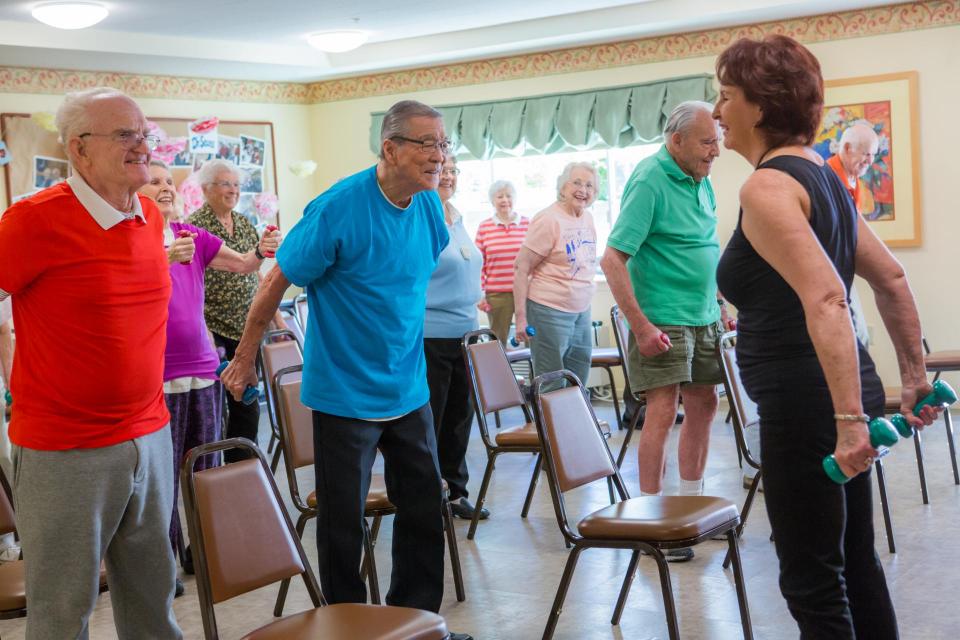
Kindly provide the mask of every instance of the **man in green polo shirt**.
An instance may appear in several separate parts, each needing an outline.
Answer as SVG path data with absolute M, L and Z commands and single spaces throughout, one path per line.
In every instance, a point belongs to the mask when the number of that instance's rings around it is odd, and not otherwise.
M 639 445 L 640 486 L 642 495 L 660 495 L 665 465 L 665 444 L 682 396 L 685 413 L 678 448 L 681 495 L 702 495 L 703 475 L 708 451 L 710 427 L 718 406 L 716 385 L 722 381 L 715 350 L 722 330 L 715 275 L 720 253 L 716 232 L 715 198 L 708 176 L 713 162 L 719 153 L 719 130 L 712 116 L 712 104 L 690 101 L 678 105 L 669 116 L 664 132 L 665 144 L 656 154 L 639 163 L 626 185 L 621 204 L 621 212 L 608 239 L 601 265 L 615 299 L 631 329 L 628 345 L 628 368 L 634 392 L 646 391 L 647 408 Z M 688 560 L 694 556 L 691 548 L 670 555 L 670 560 Z

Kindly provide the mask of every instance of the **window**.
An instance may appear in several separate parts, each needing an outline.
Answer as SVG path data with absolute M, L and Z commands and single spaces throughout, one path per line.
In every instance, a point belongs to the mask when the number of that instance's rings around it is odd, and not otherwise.
M 473 238 L 481 222 L 493 215 L 493 208 L 489 201 L 488 192 L 490 185 L 497 180 L 510 180 L 518 193 L 514 201 L 515 211 L 529 218 L 556 200 L 556 181 L 565 166 L 570 162 L 581 161 L 591 162 L 597 167 L 600 179 L 600 193 L 591 208 L 597 231 L 598 249 L 602 252 L 613 224 L 620 212 L 620 203 L 625 183 L 638 163 L 658 151 L 660 144 L 650 144 L 629 147 L 590 151 L 498 158 L 487 160 L 465 160 L 458 162 L 460 173 L 454 203 L 463 216 L 465 228 Z

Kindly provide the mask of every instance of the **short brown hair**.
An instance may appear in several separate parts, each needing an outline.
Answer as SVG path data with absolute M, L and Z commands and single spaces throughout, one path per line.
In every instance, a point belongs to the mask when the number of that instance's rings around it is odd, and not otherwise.
M 720 84 L 739 87 L 749 101 L 760 107 L 762 115 L 757 127 L 764 130 L 770 143 L 777 146 L 788 144 L 812 144 L 819 130 L 824 103 L 822 74 L 818 60 L 809 50 L 792 38 L 782 35 L 771 35 L 759 41 L 742 38 L 723 51 L 717 59 L 716 70 Z

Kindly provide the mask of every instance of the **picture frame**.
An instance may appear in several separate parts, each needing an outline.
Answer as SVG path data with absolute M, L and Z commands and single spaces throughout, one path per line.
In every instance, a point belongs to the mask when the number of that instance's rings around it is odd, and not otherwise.
M 922 246 L 922 220 L 919 136 L 918 73 L 913 71 L 825 81 L 824 121 L 813 145 L 826 160 L 838 152 L 840 137 L 844 129 L 855 123 L 869 123 L 880 138 L 880 145 L 873 163 L 858 180 L 861 195 L 860 212 L 874 231 L 889 248 Z

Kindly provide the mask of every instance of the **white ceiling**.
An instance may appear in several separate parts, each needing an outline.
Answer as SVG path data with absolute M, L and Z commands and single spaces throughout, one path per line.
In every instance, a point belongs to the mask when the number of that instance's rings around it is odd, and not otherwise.
M 274 81 L 315 81 L 336 77 L 681 32 L 889 4 L 883 1 L 855 0 L 334 0 L 308 2 L 300 0 L 103 0 L 110 10 L 109 18 L 90 29 L 64 32 L 35 22 L 29 12 L 38 1 L 0 0 L 0 65 Z M 352 27 L 372 32 L 370 42 L 353 52 L 326 55 L 307 46 L 305 36 L 311 32 Z

